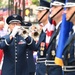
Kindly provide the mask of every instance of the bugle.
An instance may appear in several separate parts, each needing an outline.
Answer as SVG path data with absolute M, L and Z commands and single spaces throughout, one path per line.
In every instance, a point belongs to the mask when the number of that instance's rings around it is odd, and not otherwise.
M 39 35 L 40 34 L 36 31 L 34 31 L 33 35 L 34 37 L 38 37 Z
M 19 30 L 19 35 L 22 35 L 20 36 L 25 35 L 29 33 L 29 28 L 26 26 L 21 26 Z

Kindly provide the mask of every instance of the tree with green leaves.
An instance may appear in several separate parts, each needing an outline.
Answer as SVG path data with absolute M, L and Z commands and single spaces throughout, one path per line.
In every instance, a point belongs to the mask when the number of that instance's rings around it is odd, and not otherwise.
M 47 0 L 49 2 L 52 0 Z
M 39 1 L 41 0 L 32 0 L 32 4 L 33 4 L 38 6 L 39 5 Z M 47 0 L 49 2 L 52 0 Z
M 39 3 L 39 0 L 32 0 L 32 4 L 37 5 L 38 7 Z
M 3 5 L 2 4 L 2 0 L 0 0 L 0 9 Z
M 5 0 L 0 0 L 0 8 L 3 8 L 8 6 L 8 0 L 3 1 Z

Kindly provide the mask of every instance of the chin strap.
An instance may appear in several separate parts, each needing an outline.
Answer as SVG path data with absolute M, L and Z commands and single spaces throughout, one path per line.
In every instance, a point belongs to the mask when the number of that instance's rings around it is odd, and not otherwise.
M 71 20 L 75 13 L 75 11 L 68 20 L 69 22 Z
M 38 21 L 39 23 L 45 15 L 50 11 L 48 10 L 47 10 Z
M 54 17 L 64 8 L 62 7 L 61 9 L 54 14 L 51 18 L 53 19 L 53 17 Z

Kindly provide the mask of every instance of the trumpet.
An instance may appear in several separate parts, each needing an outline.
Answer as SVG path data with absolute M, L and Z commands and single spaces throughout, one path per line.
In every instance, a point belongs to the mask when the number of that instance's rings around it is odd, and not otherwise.
M 39 38 L 41 31 L 38 29 L 40 29 L 39 26 L 32 25 L 30 28 L 30 35 L 35 41 L 39 40 Z
M 31 33 L 31 37 L 36 41 L 38 41 L 40 33 L 36 31 L 34 31 Z
M 29 31 L 29 28 L 26 26 L 21 26 L 19 30 L 18 34 L 22 36 L 24 35 L 28 35 Z
M 34 31 L 33 35 L 34 37 L 38 37 L 39 35 L 40 34 L 36 31 Z

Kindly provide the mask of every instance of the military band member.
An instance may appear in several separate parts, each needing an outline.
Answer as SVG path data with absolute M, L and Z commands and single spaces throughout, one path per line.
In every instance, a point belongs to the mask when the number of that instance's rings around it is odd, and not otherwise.
M 49 13 L 50 3 L 45 0 L 40 0 L 40 4 L 37 8 L 38 14 L 37 12 L 38 21 L 43 24 L 42 30 L 39 38 L 39 41 L 38 41 L 36 50 L 38 50 L 37 54 L 37 58 L 36 71 L 36 75 L 46 75 L 46 66 L 44 62 L 46 59 L 46 55 L 48 44 L 50 40 L 50 38 L 52 34 L 55 26 L 50 24 L 49 19 L 48 21 Z M 47 31 L 47 30 L 51 33 L 49 34 L 50 36 L 46 35 Z
M 20 35 L 19 32 L 22 25 L 22 21 L 23 21 L 21 16 L 16 14 L 14 14 L 9 16 L 8 17 L 6 20 L 7 24 L 8 24 L 11 31 L 11 33 L 1 38 L 0 45 L 0 49 L 3 49 L 4 53 L 4 57 L 2 69 L 2 74 L 0 75 L 28 75 L 28 70 L 26 58 L 26 49 L 29 48 L 31 49 L 29 50 L 34 50 L 32 49 L 35 43 L 34 42 L 32 38 L 31 38 L 27 35 Z
M 75 75 L 75 0 L 68 0 L 65 5 L 66 8 L 66 10 L 63 12 L 66 13 L 66 20 L 69 21 L 73 23 L 73 32 L 72 35 L 70 35 L 65 45 L 65 47 L 64 47 L 64 53 L 65 55 L 64 56 L 67 57 L 65 58 L 64 63 L 66 66 L 68 66 L 69 68 L 66 67 L 66 70 L 65 70 L 65 75 Z M 73 66 L 70 68 L 70 66 Z M 74 70 L 73 67 L 74 67 Z M 70 70 L 68 71 L 68 70 Z M 66 53 L 66 54 L 65 53 Z
M 62 24 L 62 14 L 64 10 L 64 8 L 63 10 L 64 6 L 65 0 L 53 0 L 55 1 L 51 2 L 51 10 L 50 19 L 51 17 L 54 21 L 55 19 L 56 24 L 56 28 L 50 40 L 49 49 L 48 47 L 49 52 L 47 52 L 47 59 L 50 61 L 50 68 L 48 70 L 48 75 L 57 75 L 55 74 L 60 75 L 62 75 L 62 67 L 57 65 L 51 65 L 52 64 L 54 64 L 54 62 L 52 63 L 51 61 L 54 61 L 56 53 L 56 50 L 58 45 L 59 33 L 61 32 L 59 32 L 61 24 Z
M 36 68 L 33 56 L 33 51 L 35 50 L 30 50 L 28 47 L 26 50 L 26 58 L 28 70 L 28 75 L 34 75 L 35 73 L 35 68 Z M 32 25 L 30 22 L 29 22 L 25 22 L 25 26 L 29 27 L 28 28 L 29 30 Z

